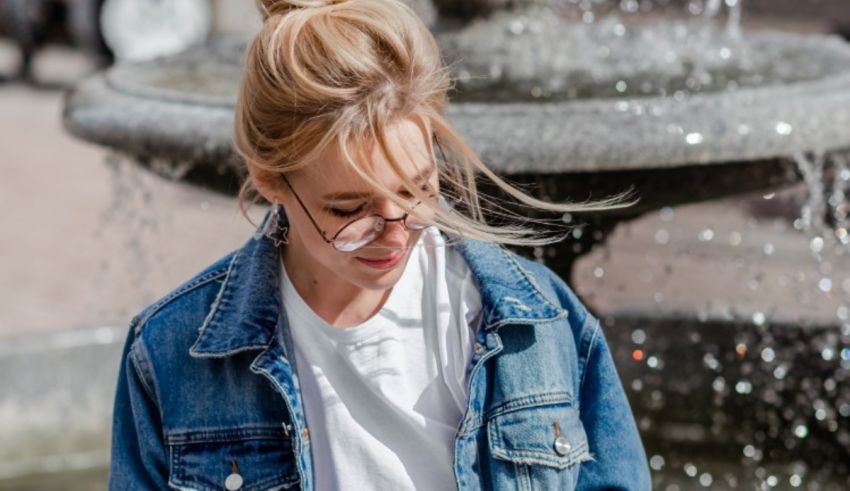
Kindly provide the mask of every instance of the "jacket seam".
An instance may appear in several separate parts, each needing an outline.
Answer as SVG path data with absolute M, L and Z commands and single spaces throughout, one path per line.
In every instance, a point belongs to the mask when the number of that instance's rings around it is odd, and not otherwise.
M 585 359 L 584 367 L 582 373 L 579 388 L 580 391 L 583 390 L 584 385 L 590 363 L 590 359 L 593 353 L 593 350 L 597 342 L 598 336 L 601 330 L 600 327 L 600 323 L 598 319 L 596 319 L 591 336 L 591 338 L 587 349 L 587 353 Z
M 235 265 L 241 254 L 242 250 L 240 249 L 234 256 L 223 273 L 224 275 L 224 280 L 213 302 L 207 315 L 198 330 L 198 337 L 197 339 L 190 348 L 190 353 L 196 353 L 195 349 L 202 339 L 204 334 L 216 313 L 231 279 L 231 274 Z
M 530 286 L 533 294 L 541 300 L 558 310 L 566 311 L 555 302 L 554 302 L 544 294 L 540 287 L 535 280 L 526 269 L 522 267 L 516 259 L 503 248 L 499 247 L 498 249 L 507 257 L 511 265 Z
M 139 315 L 135 330 L 136 337 L 140 334 L 150 319 L 157 313 L 170 303 L 179 297 L 184 295 L 219 278 L 227 272 L 229 268 L 221 268 L 208 273 L 197 278 L 185 284 L 167 295 L 149 307 L 144 313 Z
M 149 373 L 149 364 L 147 360 L 141 360 L 142 355 L 137 352 L 139 340 L 137 340 L 131 347 L 129 357 L 140 383 L 147 395 L 155 405 L 159 408 L 159 400 L 154 389 L 155 382 L 152 381 L 153 377 Z M 151 382 L 148 381 L 148 377 L 151 377 Z

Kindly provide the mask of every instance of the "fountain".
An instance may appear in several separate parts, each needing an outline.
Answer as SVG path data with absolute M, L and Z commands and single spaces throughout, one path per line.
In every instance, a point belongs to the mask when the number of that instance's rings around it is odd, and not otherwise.
M 434 0 L 432 28 L 452 64 L 457 84 L 448 116 L 493 170 L 553 201 L 596 198 L 632 187 L 642 200 L 630 209 L 562 217 L 575 225 L 570 247 L 558 246 L 524 251 L 569 278 L 576 259 L 600 244 L 617 225 L 673 206 L 808 181 L 814 189 L 800 225 L 828 242 L 847 242 L 847 209 L 842 187 L 850 178 L 842 153 L 850 148 L 850 45 L 838 38 L 765 31 L 741 32 L 739 0 L 687 1 L 685 16 L 673 1 L 525 0 L 481 0 L 458 2 Z M 850 327 L 841 332 L 837 325 L 777 325 L 763 315 L 743 320 L 705 313 L 661 318 L 639 311 L 603 318 L 620 368 L 639 360 L 643 363 L 623 376 L 650 453 L 656 486 L 774 486 L 770 478 L 787 474 L 790 483 L 846 479 L 850 395 L 839 386 L 850 361 Z M 109 147 L 162 176 L 233 193 L 243 175 L 230 143 L 233 106 L 246 39 L 226 38 L 174 56 L 138 64 L 118 65 L 83 82 L 67 95 L 64 122 L 69 131 L 83 139 Z M 741 467 L 725 482 L 712 478 L 730 466 Z M 827 191 L 818 187 L 826 174 L 837 176 Z M 677 481 L 668 470 L 680 468 L 691 481 Z M 812 415 L 795 412 L 800 407 L 815 407 Z M 835 227 L 824 233 L 821 221 Z M 793 359 L 802 370 L 791 372 Z M 812 471 L 824 465 L 826 475 Z M 811 352 L 821 358 L 802 359 Z

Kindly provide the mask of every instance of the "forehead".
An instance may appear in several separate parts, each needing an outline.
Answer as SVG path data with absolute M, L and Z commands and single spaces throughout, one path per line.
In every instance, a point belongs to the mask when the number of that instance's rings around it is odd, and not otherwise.
M 404 174 L 411 179 L 434 166 L 432 154 L 430 129 L 422 123 L 408 119 L 387 128 L 385 133 L 388 149 L 392 153 Z M 346 161 L 340 149 L 333 145 L 321 155 L 317 161 L 303 168 L 303 183 L 315 186 L 315 195 L 322 195 L 345 191 L 358 191 L 369 192 L 371 187 Z M 401 179 L 393 169 L 377 143 L 369 141 L 350 144 L 347 148 L 352 159 L 385 186 L 394 189 L 401 186 Z

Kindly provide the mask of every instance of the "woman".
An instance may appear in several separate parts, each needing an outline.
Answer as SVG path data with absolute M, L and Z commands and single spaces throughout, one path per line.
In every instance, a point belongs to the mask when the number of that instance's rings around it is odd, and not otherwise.
M 110 489 L 258 490 L 273 489 L 649 489 L 649 477 L 643 447 L 599 324 L 562 280 L 546 267 L 507 251 L 500 244 L 541 245 L 563 239 L 555 229 L 544 235 L 477 192 L 475 177 L 482 174 L 523 205 L 558 212 L 622 206 L 620 198 L 584 205 L 553 204 L 533 199 L 489 171 L 445 120 L 450 80 L 432 34 L 410 9 L 396 0 L 263 0 L 264 26 L 249 47 L 235 114 L 235 145 L 251 174 L 239 196 L 241 206 L 255 192 L 273 205 L 252 239 L 134 317 L 123 356 L 115 404 Z

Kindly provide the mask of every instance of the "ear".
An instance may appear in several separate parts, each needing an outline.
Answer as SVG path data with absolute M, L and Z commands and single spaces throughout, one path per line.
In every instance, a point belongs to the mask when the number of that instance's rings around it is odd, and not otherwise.
M 270 203 L 279 203 L 284 201 L 288 195 L 288 190 L 279 173 L 264 170 L 253 164 L 249 163 L 246 166 L 252 183 L 259 193 Z

